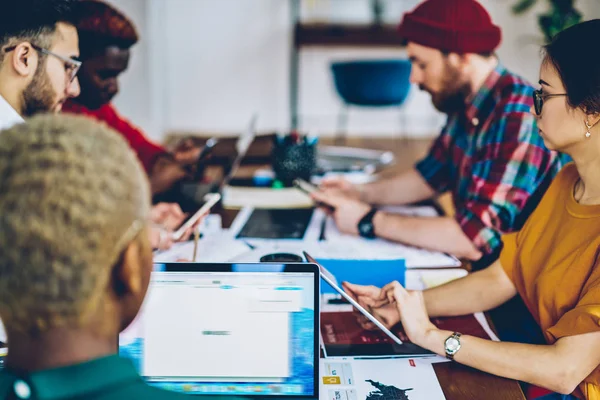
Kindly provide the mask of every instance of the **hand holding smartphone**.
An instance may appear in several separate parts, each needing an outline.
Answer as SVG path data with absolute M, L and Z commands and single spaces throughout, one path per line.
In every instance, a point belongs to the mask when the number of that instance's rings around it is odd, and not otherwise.
M 182 223 L 182 224 L 172 235 L 173 240 L 177 241 L 181 238 L 186 231 L 197 223 L 204 215 L 208 214 L 209 210 L 221 199 L 221 195 L 217 193 L 210 193 L 205 196 L 205 202 L 199 210 L 195 212 L 192 216 Z
M 305 193 L 309 195 L 313 193 L 314 192 L 319 190 L 318 187 L 302 179 L 296 179 L 293 181 L 293 185 Z
M 300 190 L 310 196 L 314 191 L 319 191 L 318 187 L 302 179 L 296 179 L 293 181 L 293 185 Z M 329 204 L 321 202 L 316 202 L 316 206 L 325 208 L 331 212 L 335 211 L 335 207 Z

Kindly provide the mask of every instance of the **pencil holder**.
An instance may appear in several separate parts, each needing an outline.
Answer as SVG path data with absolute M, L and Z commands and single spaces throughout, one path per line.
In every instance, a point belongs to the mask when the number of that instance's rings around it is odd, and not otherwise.
M 299 178 L 309 181 L 316 167 L 317 137 L 303 137 L 292 134 L 284 137 L 276 135 L 272 153 L 272 166 L 276 179 L 280 181 L 287 187 L 292 186 L 293 181 Z

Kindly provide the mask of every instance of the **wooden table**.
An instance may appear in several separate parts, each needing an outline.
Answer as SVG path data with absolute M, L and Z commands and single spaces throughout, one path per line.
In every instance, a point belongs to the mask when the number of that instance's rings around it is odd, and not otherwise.
M 524 400 L 525 397 L 517 381 L 503 378 L 488 374 L 454 362 L 434 364 L 433 367 L 447 400 Z M 412 167 L 415 161 L 422 157 L 426 152 L 432 140 L 384 139 L 350 138 L 347 144 L 351 146 L 393 151 L 396 157 L 397 164 L 383 174 L 390 174 Z M 262 137 L 255 141 L 249 152 L 249 157 L 243 164 L 263 164 L 268 162 L 270 150 L 268 137 Z M 215 210 L 221 215 L 224 228 L 228 228 L 233 221 L 238 211 L 219 208 Z M 219 150 L 218 157 L 223 157 L 227 152 L 232 150 L 233 142 L 232 142 Z M 442 199 L 442 207 L 446 213 L 452 213 L 449 199 Z M 328 140 L 321 140 L 322 143 L 328 143 Z M 248 168 L 249 172 L 253 168 Z

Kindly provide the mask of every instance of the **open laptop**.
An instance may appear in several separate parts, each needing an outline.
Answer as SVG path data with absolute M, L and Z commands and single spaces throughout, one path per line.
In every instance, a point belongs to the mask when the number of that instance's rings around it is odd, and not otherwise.
M 233 178 L 240 166 L 242 161 L 246 154 L 256 135 L 256 128 L 258 115 L 254 114 L 251 119 L 246 130 L 241 134 L 236 142 L 235 149 L 235 154 L 231 164 L 225 168 L 224 174 L 221 179 L 211 183 L 183 182 L 179 183 L 172 191 L 161 197 L 160 195 L 155 197 L 154 202 L 164 201 L 165 202 L 177 202 L 185 212 L 193 212 L 200 208 L 204 202 L 205 196 L 210 193 L 218 193 L 222 194 L 223 189 Z
M 239 168 L 243 159 L 245 156 L 256 135 L 256 126 L 258 118 L 258 114 L 254 114 L 245 132 L 241 134 L 236 142 L 235 149 L 235 155 L 231 164 L 226 168 L 222 179 L 209 184 L 197 184 L 189 185 L 189 188 L 184 188 L 184 193 L 187 191 L 190 195 L 198 201 L 202 200 L 207 193 L 222 193 L 223 188 L 230 182 Z
M 148 294 L 139 316 L 119 337 L 120 356 L 131 358 L 139 372 L 149 384 L 171 390 L 191 394 L 233 395 L 257 397 L 318 398 L 319 316 L 319 270 L 314 264 L 223 264 L 168 263 L 155 265 Z

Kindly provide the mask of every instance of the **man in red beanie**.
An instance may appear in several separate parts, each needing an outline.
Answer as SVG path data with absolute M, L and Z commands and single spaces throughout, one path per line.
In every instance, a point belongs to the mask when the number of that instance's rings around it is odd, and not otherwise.
M 119 90 L 118 76 L 128 68 L 131 47 L 138 42 L 139 37 L 135 27 L 131 21 L 117 9 L 103 1 L 97 0 L 84 0 L 80 2 L 77 26 L 80 38 L 81 59 L 86 61 L 79 74 L 81 89 L 80 96 L 67 102 L 63 108 L 64 112 L 86 115 L 104 122 L 124 136 L 137 154 L 149 177 L 153 194 L 161 193 L 167 191 L 178 181 L 186 176 L 187 170 L 183 165 L 195 162 L 200 152 L 197 147 L 186 145 L 179 148 L 172 154 L 168 153 L 165 148 L 153 142 L 137 127 L 121 116 L 111 102 Z
M 412 169 L 393 178 L 363 185 L 352 185 L 343 180 L 324 181 L 321 191 L 314 194 L 316 200 L 336 206 L 334 217 L 341 231 L 369 237 L 380 237 L 420 247 L 449 253 L 473 261 L 475 269 L 485 267 L 497 258 L 501 247 L 501 234 L 519 229 L 541 198 L 551 180 L 565 162 L 564 158 L 545 148 L 537 129 L 534 116 L 529 113 L 532 102 L 533 89 L 531 85 L 505 68 L 493 54 L 501 40 L 501 29 L 493 24 L 487 11 L 475 0 L 427 0 L 405 16 L 399 28 L 400 35 L 407 44 L 407 52 L 412 63 L 411 82 L 430 94 L 435 107 L 448 115 L 447 123 L 426 157 Z M 375 206 L 408 204 L 432 198 L 447 191 L 452 193 L 456 213 L 455 217 L 421 218 L 395 215 L 378 210 Z

